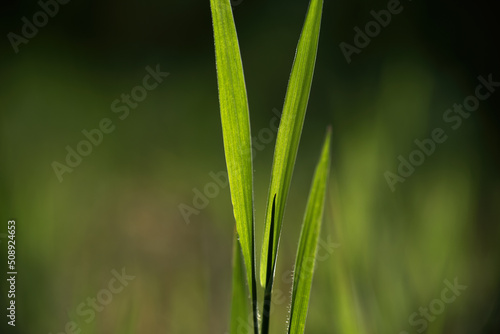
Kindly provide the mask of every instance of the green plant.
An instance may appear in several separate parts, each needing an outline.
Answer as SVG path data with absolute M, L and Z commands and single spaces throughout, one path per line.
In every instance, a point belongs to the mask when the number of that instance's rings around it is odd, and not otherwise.
M 233 294 L 231 324 L 231 333 L 236 334 L 238 327 L 238 319 L 247 319 L 248 309 L 246 298 L 245 273 L 251 299 L 254 334 L 269 332 L 269 319 L 276 262 L 285 206 L 308 102 L 316 58 L 323 2 L 322 0 L 311 0 L 299 42 L 289 81 L 275 147 L 271 179 L 268 196 L 264 238 L 260 264 L 260 283 L 264 289 L 264 303 L 261 329 L 258 322 L 259 314 L 258 308 L 255 251 L 252 157 L 248 103 L 241 59 L 235 25 L 229 0 L 210 0 L 211 5 L 215 45 L 220 107 L 225 155 L 236 227 L 233 261 Z M 297 255 L 293 285 L 288 333 L 303 333 L 305 324 L 314 267 L 309 265 L 303 265 L 308 261 L 314 263 L 321 224 L 330 160 L 330 141 L 331 131 L 329 128 L 314 176 L 302 228 Z

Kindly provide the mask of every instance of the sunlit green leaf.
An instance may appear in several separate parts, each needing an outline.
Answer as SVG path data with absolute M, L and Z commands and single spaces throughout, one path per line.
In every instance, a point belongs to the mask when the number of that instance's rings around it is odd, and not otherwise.
M 240 244 L 235 233 L 233 244 L 233 266 L 232 289 L 231 319 L 230 324 L 230 333 L 237 333 L 238 326 L 241 326 L 241 321 L 246 322 L 249 313 L 247 291 L 245 280 L 245 271 Z
M 289 334 L 303 334 L 305 326 L 314 269 L 315 260 L 325 201 L 326 187 L 328 179 L 330 160 L 330 143 L 331 131 L 329 130 L 324 143 L 320 159 L 316 168 L 309 196 L 301 232 L 294 271 L 291 306 L 289 324 Z
M 268 258 L 268 265 L 266 283 L 265 287 L 264 298 L 262 324 L 262 334 L 268 334 L 269 330 L 271 309 L 272 303 L 271 304 L 272 296 L 272 291 L 275 271 L 275 267 L 272 260 Z M 274 238 L 275 226 L 274 227 L 275 216 L 275 212 L 276 194 L 273 198 L 273 205 L 272 207 L 270 235 L 268 242 L 270 243 L 269 247 L 272 247 L 272 242 Z M 273 254 L 268 251 L 269 257 Z
M 300 139 L 314 71 L 320 28 L 323 0 L 311 0 L 301 35 L 298 43 L 297 50 L 289 81 L 275 148 L 270 188 L 268 196 L 263 247 L 261 256 L 260 271 L 260 278 L 261 286 L 265 285 L 267 275 L 269 246 L 267 240 L 269 240 L 272 203 L 272 198 L 276 193 L 276 231 L 273 242 L 272 257 L 273 264 L 276 259 L 284 211 Z
M 220 109 L 222 123 L 224 147 L 234 214 L 236 222 L 236 227 L 243 254 L 249 287 L 255 310 L 256 301 L 255 274 L 253 204 L 253 185 L 250 127 L 247 97 L 242 64 L 235 25 L 229 0 L 210 0 L 214 33 Z

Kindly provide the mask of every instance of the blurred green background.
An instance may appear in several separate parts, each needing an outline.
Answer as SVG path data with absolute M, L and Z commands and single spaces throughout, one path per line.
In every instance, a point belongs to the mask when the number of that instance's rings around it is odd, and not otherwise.
M 225 172 L 209 1 L 72 1 L 63 5 L 16 54 L 7 34 L 21 34 L 24 16 L 30 21 L 41 8 L 37 1 L 18 1 L 5 6 L 0 15 L 0 26 L 4 37 L 0 47 L 0 149 L 1 333 L 194 333 L 226 334 L 229 324 L 233 219 L 228 187 L 217 187 L 216 195 L 193 204 L 196 194 L 213 181 L 210 173 Z M 342 42 L 353 44 L 355 30 L 373 19 L 369 11 L 387 9 L 388 1 L 325 1 L 316 71 L 286 212 L 278 261 L 275 295 L 280 302 L 273 306 L 272 333 L 285 333 L 292 269 L 308 190 L 327 124 L 333 125 L 333 164 L 321 239 L 326 243 L 314 279 L 306 333 L 500 333 L 499 259 L 500 218 L 499 139 L 498 129 L 500 92 L 494 93 L 454 131 L 442 118 L 445 111 L 475 92 L 479 75 L 500 81 L 498 62 L 498 14 L 485 1 L 461 4 L 448 0 L 401 2 L 403 10 L 348 63 L 338 45 Z M 292 61 L 308 1 L 233 1 L 249 98 L 252 132 L 259 146 L 254 159 L 257 251 L 262 243 L 263 222 L 275 135 L 268 130 L 276 109 L 281 110 Z M 393 193 L 383 175 L 387 170 L 397 174 L 399 154 L 406 158 L 417 148 L 414 141 L 429 138 L 434 128 L 442 128 L 448 137 Z M 81 131 L 94 129 L 107 117 L 115 127 L 77 166 L 58 180 L 52 162 L 65 163 L 68 144 L 73 150 L 85 138 Z M 112 102 L 142 84 L 147 68 L 158 66 L 169 75 L 122 120 L 111 108 Z M 7 220 L 16 219 L 17 315 L 15 328 L 7 325 Z M 449 303 L 441 302 L 443 289 L 455 281 L 468 287 Z M 117 292 L 109 292 L 123 268 L 132 278 Z M 197 211 L 185 219 L 180 210 L 188 206 Z M 86 305 L 89 298 L 98 298 L 96 310 Z M 431 309 L 426 317 L 422 308 Z

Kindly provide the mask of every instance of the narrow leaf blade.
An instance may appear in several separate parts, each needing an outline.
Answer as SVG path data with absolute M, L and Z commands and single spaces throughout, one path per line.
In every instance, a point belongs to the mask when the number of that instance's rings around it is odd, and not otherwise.
M 275 267 L 268 267 L 267 272 L 266 284 L 265 288 L 264 297 L 264 301 L 262 315 L 263 313 L 262 324 L 262 334 L 268 334 L 269 330 L 270 319 L 271 309 L 272 303 L 271 305 L 273 283 L 274 279 Z M 272 212 L 271 225 L 271 233 L 268 242 L 270 243 L 270 247 L 272 247 L 272 243 L 275 230 L 274 225 L 275 209 L 276 195 L 274 195 L 273 200 Z M 272 259 L 268 259 L 268 265 L 270 266 L 272 263 Z M 272 256 L 271 252 L 268 252 L 269 256 Z
M 236 232 L 233 243 L 233 266 L 232 289 L 231 319 L 230 324 L 230 333 L 237 333 L 241 321 L 245 322 L 249 314 L 248 301 L 247 286 L 245 282 L 245 269 L 242 257 L 241 247 L 237 237 Z
M 224 146 L 234 215 L 236 222 L 236 226 L 245 262 L 249 287 L 252 292 L 252 267 L 254 262 L 253 249 L 253 196 L 252 181 L 253 183 L 249 116 L 246 89 L 244 81 L 244 76 L 237 36 L 231 8 L 230 0 L 210 0 L 211 5 L 214 33 L 221 119 L 222 123 Z
M 264 287 L 267 276 L 269 246 L 267 241 L 270 235 L 272 200 L 271 196 L 275 193 L 277 198 L 276 209 L 276 232 L 273 238 L 272 256 L 273 266 L 276 259 L 284 211 L 303 125 L 311 87 L 316 58 L 323 4 L 323 0 L 311 0 L 299 41 L 289 81 L 275 148 L 269 193 L 267 203 L 267 209 L 260 267 L 260 283 Z
M 289 334 L 303 334 L 305 326 L 313 275 L 317 248 L 324 208 L 326 189 L 328 179 L 330 160 L 330 143 L 331 131 L 329 128 L 323 147 L 320 159 L 317 165 L 310 191 L 300 237 L 295 266 L 293 282 L 291 306 L 289 325 Z

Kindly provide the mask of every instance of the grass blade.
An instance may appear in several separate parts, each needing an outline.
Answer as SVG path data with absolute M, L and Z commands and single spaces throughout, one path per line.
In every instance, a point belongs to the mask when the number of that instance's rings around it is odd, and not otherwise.
M 273 262 L 271 258 L 272 253 L 270 251 L 268 254 L 268 265 L 264 298 L 263 314 L 262 327 L 262 334 L 268 334 L 269 330 L 269 322 L 271 306 L 272 290 L 274 278 L 275 267 Z M 275 211 L 276 195 L 275 193 L 273 200 L 272 212 L 271 217 L 271 224 L 269 241 L 269 247 L 272 247 L 272 243 L 274 238 L 275 228 L 274 224 L 275 218 Z
M 254 332 L 258 333 L 256 292 L 255 269 L 253 201 L 253 177 L 249 114 L 246 89 L 240 52 L 230 1 L 226 0 L 210 0 L 214 34 L 220 109 L 222 124 L 225 155 L 229 179 L 231 196 L 237 232 L 241 246 L 245 264 L 250 293 L 252 298 L 254 313 Z
M 294 273 L 291 306 L 288 334 L 303 334 L 305 326 L 313 275 L 316 256 L 317 247 L 323 214 L 326 190 L 328 179 L 330 160 L 330 143 L 331 131 L 329 128 L 323 147 L 320 159 L 317 165 L 310 192 L 303 223 L 299 242 Z
M 238 329 L 242 321 L 245 322 L 249 313 L 247 293 L 245 278 L 245 271 L 240 244 L 237 238 L 236 232 L 233 243 L 233 266 L 232 289 L 231 319 L 230 324 L 230 333 L 237 333 Z
M 273 239 L 272 256 L 273 265 L 276 260 L 278 245 L 285 206 L 303 124 L 310 92 L 316 57 L 320 28 L 323 0 L 311 0 L 301 35 L 298 43 L 297 50 L 289 81 L 275 148 L 269 193 L 268 197 L 263 246 L 260 267 L 260 278 L 261 286 L 265 285 L 267 274 L 269 245 L 265 240 L 269 240 L 270 232 L 272 204 L 271 196 L 277 193 L 276 214 L 276 232 Z

